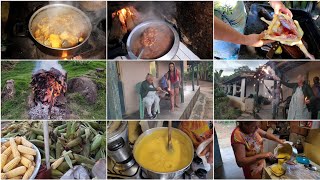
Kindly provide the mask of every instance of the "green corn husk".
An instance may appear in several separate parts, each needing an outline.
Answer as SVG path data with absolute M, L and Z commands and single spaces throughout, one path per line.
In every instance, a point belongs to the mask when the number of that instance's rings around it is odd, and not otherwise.
M 67 143 L 66 147 L 71 148 L 75 146 L 76 146 L 82 142 L 82 138 L 80 137 L 76 137 L 78 138 L 74 139 L 71 141 Z
M 95 163 L 96 162 L 84 156 L 77 154 L 73 154 L 75 158 L 75 159 L 78 163 L 82 163 L 94 165 Z

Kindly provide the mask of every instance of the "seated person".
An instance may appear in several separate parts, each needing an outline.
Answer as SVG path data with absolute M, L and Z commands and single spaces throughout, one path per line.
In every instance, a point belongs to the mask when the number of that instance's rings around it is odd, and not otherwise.
M 152 75 L 148 73 L 146 77 L 146 80 L 142 82 L 140 90 L 140 93 L 143 100 L 144 105 L 147 109 L 148 117 L 150 119 L 155 119 L 160 109 L 160 104 L 159 106 L 160 99 L 157 93 L 157 91 L 161 91 L 162 90 L 161 87 L 157 87 L 156 89 L 153 83 L 154 79 Z M 151 113 L 152 106 L 154 103 L 154 106 L 153 113 Z

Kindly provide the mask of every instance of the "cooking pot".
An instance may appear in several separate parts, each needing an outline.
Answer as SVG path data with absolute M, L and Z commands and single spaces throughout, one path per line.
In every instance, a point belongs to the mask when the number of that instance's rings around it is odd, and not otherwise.
M 146 174 L 148 178 L 155 179 L 174 179 L 181 178 L 184 172 L 188 170 L 193 160 L 193 153 L 191 154 L 190 161 L 186 166 L 179 170 L 172 172 L 165 172 L 167 173 L 153 171 L 141 165 L 137 159 L 136 154 L 137 146 L 141 141 L 143 138 L 157 131 L 165 129 L 167 130 L 169 128 L 165 127 L 156 127 L 158 128 L 153 128 L 146 131 L 140 135 L 135 143 L 133 150 L 133 155 L 136 160 L 136 161 L 141 167 Z M 187 140 L 192 152 L 194 152 L 194 150 L 192 142 L 188 135 L 185 134 L 185 133 L 178 129 L 174 128 L 172 128 L 172 131 L 175 131 L 182 135 Z
M 178 33 L 177 32 L 171 25 L 163 21 L 157 20 L 149 20 L 151 21 L 146 21 L 136 26 L 131 32 L 128 37 L 126 45 L 127 47 L 128 54 L 130 58 L 131 59 L 135 59 L 139 58 L 133 53 L 132 47 L 134 42 L 140 38 L 145 29 L 149 28 L 150 27 L 160 26 L 164 26 L 168 27 L 171 31 L 172 34 L 171 35 L 173 38 L 173 43 L 171 49 L 161 57 L 157 58 L 157 60 L 169 60 L 173 59 L 177 52 L 179 47 L 179 42 L 180 42 Z M 170 36 L 170 34 L 167 35 Z
M 86 42 L 90 36 L 92 30 L 92 26 L 89 18 L 80 10 L 72 6 L 64 4 L 52 4 L 43 7 L 37 10 L 30 18 L 28 28 L 31 35 L 35 43 L 40 50 L 45 53 L 48 54 L 55 56 L 64 57 L 70 56 L 75 54 Z M 37 41 L 35 37 L 34 36 L 35 27 L 37 26 L 39 22 L 42 18 L 47 17 L 54 13 L 56 13 L 57 9 L 60 12 L 73 12 L 77 14 L 81 17 L 80 21 L 82 21 L 81 23 L 85 24 L 86 28 L 86 31 L 84 35 L 84 41 L 79 44 L 75 46 L 66 48 L 55 48 L 47 46 Z

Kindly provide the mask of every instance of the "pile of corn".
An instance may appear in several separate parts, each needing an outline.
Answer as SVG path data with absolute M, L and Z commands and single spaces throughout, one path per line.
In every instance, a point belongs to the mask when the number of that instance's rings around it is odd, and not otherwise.
M 16 138 L 11 138 L 6 142 L 1 145 L 1 179 L 29 179 L 34 171 L 35 167 L 35 161 L 36 151 L 33 147 L 32 143 L 31 143 L 23 137 L 14 137 Z
M 59 178 L 66 172 L 75 165 L 81 165 L 85 167 L 90 171 L 97 160 L 106 158 L 106 126 L 105 122 L 83 121 L 74 121 L 70 122 L 58 121 L 53 121 L 49 122 L 50 152 L 50 160 L 52 172 L 52 178 Z M 42 156 L 42 162 L 45 162 L 44 142 L 43 135 L 42 123 L 33 121 L 34 122 L 14 122 L 2 129 L 1 137 L 7 137 L 19 135 L 24 136 L 39 149 Z

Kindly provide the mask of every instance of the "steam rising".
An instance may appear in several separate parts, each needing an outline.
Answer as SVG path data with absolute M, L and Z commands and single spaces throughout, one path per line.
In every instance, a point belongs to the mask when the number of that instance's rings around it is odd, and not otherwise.
M 64 74 L 67 72 L 62 68 L 61 64 L 58 63 L 58 60 L 52 60 L 48 61 L 37 61 L 36 64 L 35 69 L 34 67 L 33 73 L 35 73 L 40 70 L 42 69 L 48 71 L 52 68 L 54 68 L 58 70 L 62 73 Z

